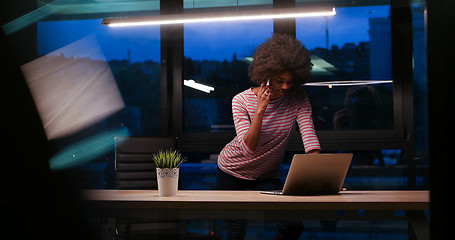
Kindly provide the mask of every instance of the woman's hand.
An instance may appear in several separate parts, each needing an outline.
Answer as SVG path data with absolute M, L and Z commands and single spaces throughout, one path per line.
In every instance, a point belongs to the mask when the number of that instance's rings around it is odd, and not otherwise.
M 312 149 L 314 150 L 310 150 L 309 152 L 306 153 L 309 154 L 320 154 L 320 150 L 316 149 Z
M 271 86 L 265 86 L 267 85 L 263 84 L 259 87 L 258 86 L 257 99 L 257 103 L 258 101 L 257 107 L 257 111 L 258 113 L 262 113 L 265 112 L 266 109 L 271 97 L 272 93 L 270 87 Z

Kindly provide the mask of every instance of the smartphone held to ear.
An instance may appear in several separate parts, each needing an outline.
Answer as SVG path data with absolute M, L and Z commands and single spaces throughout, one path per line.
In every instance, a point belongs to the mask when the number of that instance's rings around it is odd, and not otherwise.
M 266 86 L 270 86 L 270 82 L 268 78 L 266 85 Z M 265 95 L 268 96 L 268 92 L 266 92 L 268 91 L 264 92 Z

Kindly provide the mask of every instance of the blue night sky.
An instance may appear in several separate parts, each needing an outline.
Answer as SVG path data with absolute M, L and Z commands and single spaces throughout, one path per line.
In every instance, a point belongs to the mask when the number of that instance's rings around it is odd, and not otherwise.
M 147 60 L 160 61 L 160 26 L 151 26 L 124 28 L 111 28 L 101 25 L 102 18 L 96 20 L 85 20 L 38 22 L 38 55 L 44 55 L 49 53 L 87 36 L 95 36 L 106 59 L 111 60 L 115 59 L 119 60 L 127 59 L 128 49 L 131 53 L 131 61 L 140 62 Z M 272 20 L 258 21 L 193 24 L 185 24 L 184 31 L 184 56 L 197 60 L 205 59 L 210 60 L 231 60 L 234 51 L 239 59 L 251 55 L 255 47 L 271 35 L 273 28 Z M 373 7 L 364 7 L 338 8 L 336 16 L 327 17 L 327 23 L 325 17 L 296 19 L 297 37 L 309 50 L 318 47 L 325 47 L 326 38 L 325 33 L 326 24 L 328 23 L 329 37 L 329 46 L 334 45 L 342 46 L 348 42 L 357 43 L 361 41 L 369 41 L 369 17 L 378 18 L 389 17 L 389 6 L 381 6 Z

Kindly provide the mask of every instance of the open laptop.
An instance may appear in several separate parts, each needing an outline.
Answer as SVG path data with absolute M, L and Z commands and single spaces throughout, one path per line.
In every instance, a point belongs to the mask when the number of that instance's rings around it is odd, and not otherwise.
M 269 194 L 288 195 L 314 195 L 337 194 L 341 189 L 352 159 L 353 154 L 349 153 L 342 153 L 340 154 L 298 154 L 294 155 L 283 189 L 274 191 L 261 191 L 261 193 Z

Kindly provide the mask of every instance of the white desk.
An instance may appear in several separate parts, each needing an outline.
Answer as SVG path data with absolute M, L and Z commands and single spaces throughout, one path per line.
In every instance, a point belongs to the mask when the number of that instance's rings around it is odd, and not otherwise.
M 159 197 L 157 190 L 85 190 L 82 195 L 93 216 L 110 217 L 144 217 L 160 219 L 233 219 L 260 220 L 300 219 L 329 220 L 373 220 L 377 219 L 408 220 L 413 231 L 419 239 L 429 239 L 428 223 L 424 211 L 429 209 L 429 191 L 345 191 L 336 195 L 314 196 L 296 196 L 268 195 L 255 191 L 189 191 L 181 190 L 176 197 Z M 395 217 L 393 210 L 406 210 L 406 216 Z

